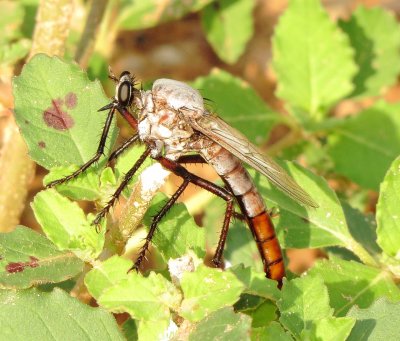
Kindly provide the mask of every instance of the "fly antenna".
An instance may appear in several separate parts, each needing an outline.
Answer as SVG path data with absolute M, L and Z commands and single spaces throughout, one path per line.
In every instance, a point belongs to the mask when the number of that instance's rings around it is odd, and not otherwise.
M 111 68 L 111 66 L 109 66 L 108 69 L 108 78 L 112 80 L 117 83 L 118 83 L 118 79 L 113 72 Z

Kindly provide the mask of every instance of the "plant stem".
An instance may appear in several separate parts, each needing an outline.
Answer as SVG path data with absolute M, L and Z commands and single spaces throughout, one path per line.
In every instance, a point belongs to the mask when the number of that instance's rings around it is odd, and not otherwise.
M 2 190 L 0 192 L 0 226 L 1 232 L 6 232 L 10 231 L 18 224 L 20 216 L 24 208 L 28 190 L 28 186 L 34 178 L 35 168 L 35 163 L 28 157 L 26 145 L 22 138 L 16 125 L 14 119 L 11 115 L 7 120 L 6 126 L 4 127 L 3 134 L 2 148 L 0 152 L 0 186 Z
M 84 280 L 86 275 L 91 269 L 92 267 L 88 265 L 85 265 L 83 270 L 80 274 L 76 281 L 75 285 L 70 292 L 70 295 L 78 299 L 82 302 L 88 304 L 92 298 L 88 292 L 84 284 Z
M 17 223 L 24 208 L 29 186 L 34 176 L 35 170 L 35 163 L 29 158 L 27 147 L 20 134 L 14 119 L 10 118 L 4 128 L 4 138 L 0 155 L 0 187 L 2 190 L 0 194 L 0 225 L 2 231 L 8 231 L 14 228 Z M 66 41 L 69 31 L 70 20 L 73 12 L 73 0 L 41 0 L 37 16 L 35 30 L 29 58 L 38 53 L 46 53 L 50 55 L 63 55 Z
M 138 181 L 135 186 L 130 197 L 122 211 L 118 224 L 118 233 L 119 237 L 114 240 L 122 249 L 133 233 L 143 221 L 143 218 L 153 198 L 164 184 L 167 178 L 170 174 L 170 172 L 164 169 L 159 163 L 155 163 L 144 170 L 141 174 Z M 129 250 L 125 250 L 125 253 L 129 253 Z
M 277 154 L 284 149 L 291 146 L 295 144 L 304 138 L 303 133 L 303 129 L 299 125 L 293 118 L 293 117 L 281 115 L 279 123 L 289 128 L 289 132 L 279 140 L 274 143 L 270 145 L 261 146 L 261 150 L 265 151 L 268 155 L 273 156 Z
M 349 249 L 366 265 L 368 265 L 374 267 L 379 267 L 379 266 L 378 262 L 374 259 L 362 245 L 353 240 L 351 244 Z
M 271 145 L 266 148 L 266 151 L 268 155 L 273 156 L 277 154 L 284 149 L 293 145 L 300 141 L 303 137 L 302 132 L 299 130 L 292 130 L 282 138 L 275 143 Z
M 36 23 L 33 40 L 32 47 L 29 58 L 38 53 L 44 53 L 51 55 L 63 56 L 65 49 L 65 43 L 69 34 L 70 29 L 70 25 L 74 7 L 74 1 L 70 0 L 41 0 L 36 20 Z
M 97 32 L 99 31 L 99 27 L 102 21 L 103 16 L 107 6 L 108 0 L 92 0 L 90 5 L 90 9 L 87 18 L 84 30 L 80 41 L 76 51 L 75 58 L 76 62 L 83 68 L 86 68 L 91 55 L 94 49 L 96 41 Z
M 119 29 L 115 20 L 116 15 L 117 16 L 119 8 L 118 9 L 119 2 L 114 0 L 108 1 L 108 5 L 105 11 L 103 19 L 98 31 L 97 37 L 94 49 L 106 59 L 109 60 L 112 54 L 114 46 L 114 42 L 118 33 Z

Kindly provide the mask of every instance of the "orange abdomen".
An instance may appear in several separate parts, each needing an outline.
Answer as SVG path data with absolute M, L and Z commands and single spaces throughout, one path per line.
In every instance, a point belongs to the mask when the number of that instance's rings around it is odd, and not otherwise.
M 285 275 L 285 271 L 282 254 L 279 242 L 275 234 L 275 230 L 273 224 L 269 215 L 265 211 L 257 216 L 249 219 L 249 226 L 252 231 L 255 240 L 262 259 L 264 264 L 264 270 L 268 278 L 276 280 L 280 282 Z
M 280 287 L 285 273 L 282 254 L 278 239 L 275 234 L 275 230 L 273 224 L 269 215 L 266 211 L 264 201 L 254 184 L 250 176 L 239 160 L 228 151 L 216 143 L 212 143 L 208 148 L 201 151 L 201 153 L 208 163 L 213 166 L 217 173 L 219 174 L 236 198 L 238 203 L 252 233 L 256 243 L 264 265 L 264 270 L 267 277 L 278 281 Z

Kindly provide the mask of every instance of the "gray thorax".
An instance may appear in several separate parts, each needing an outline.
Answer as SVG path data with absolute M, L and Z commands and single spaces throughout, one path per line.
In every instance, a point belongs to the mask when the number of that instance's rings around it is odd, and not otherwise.
M 196 144 L 199 134 L 196 135 L 190 124 L 190 119 L 196 119 L 206 114 L 203 99 L 198 91 L 192 88 L 186 84 L 178 81 L 166 79 L 157 79 L 153 85 L 152 90 L 144 91 L 140 91 L 140 96 L 136 97 L 136 106 L 138 110 L 139 128 L 139 133 L 140 139 L 152 148 L 151 153 L 152 157 L 156 157 L 162 155 L 175 160 L 181 155 L 189 151 L 200 148 Z

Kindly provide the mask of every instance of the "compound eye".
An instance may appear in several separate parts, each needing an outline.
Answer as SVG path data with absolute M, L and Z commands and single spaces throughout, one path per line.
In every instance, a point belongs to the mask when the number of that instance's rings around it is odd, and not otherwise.
M 131 77 L 131 75 L 129 71 L 123 71 L 120 75 L 120 80 L 125 79 L 130 79 Z
M 129 81 L 125 80 L 118 84 L 117 91 L 118 101 L 121 105 L 125 107 L 130 106 L 133 100 L 133 84 Z

